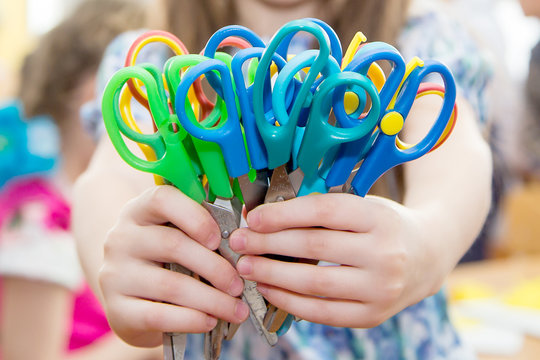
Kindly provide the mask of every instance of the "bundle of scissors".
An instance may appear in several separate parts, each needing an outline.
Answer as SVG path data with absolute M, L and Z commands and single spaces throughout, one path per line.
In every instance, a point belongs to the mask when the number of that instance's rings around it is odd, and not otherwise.
M 218 252 L 234 265 L 240 257 L 228 247 L 228 237 L 240 225 L 242 205 L 249 211 L 259 204 L 286 200 L 299 196 L 339 189 L 364 197 L 376 180 L 394 166 L 416 159 L 440 146 L 451 133 L 457 116 L 455 83 L 449 69 L 438 61 L 415 58 L 407 63 L 395 48 L 384 42 L 367 43 L 362 33 L 357 33 L 343 56 L 339 38 L 331 27 L 318 19 L 294 20 L 280 28 L 267 44 L 250 29 L 235 25 L 222 28 L 211 36 L 201 54 L 190 54 L 180 40 L 168 33 L 156 31 L 145 33 L 133 43 L 126 60 L 126 65 L 110 79 L 103 96 L 103 115 L 108 134 L 121 157 L 134 168 L 154 174 L 156 184 L 171 184 L 205 207 L 218 223 L 223 237 Z M 272 346 L 295 318 L 266 302 L 252 282 L 246 280 L 242 297 L 250 308 L 250 319 L 260 335 Z M 414 145 L 405 144 L 398 136 L 416 98 L 432 94 L 442 97 L 439 114 L 424 138 Z M 162 70 L 151 64 L 134 64 L 141 48 L 152 42 L 164 42 L 178 55 L 168 58 Z M 232 338 L 238 326 L 220 321 L 214 330 L 205 335 L 205 359 L 219 358 L 222 340 Z M 165 359 L 183 359 L 186 334 L 164 334 Z M 142 133 L 130 109 L 133 98 L 147 108 L 153 121 L 154 132 Z M 316 46 L 293 56 L 288 53 L 293 37 L 300 32 L 311 36 Z M 138 156 L 126 145 L 129 141 L 137 143 L 144 155 Z M 188 270 L 176 264 L 167 264 L 169 269 L 190 274 Z M 434 73 L 443 81 L 436 83 L 425 82 Z M 203 91 L 205 87 L 216 95 L 212 102 Z M 391 69 L 385 73 L 380 66 L 381 61 L 390 64 Z M 233 54 L 217 51 L 225 48 L 237 48 Z

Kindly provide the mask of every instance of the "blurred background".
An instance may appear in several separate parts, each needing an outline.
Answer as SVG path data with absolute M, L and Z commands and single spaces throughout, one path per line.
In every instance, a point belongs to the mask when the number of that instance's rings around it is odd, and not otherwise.
M 525 14 L 519 0 L 427 0 L 431 3 L 440 2 L 475 38 L 493 68 L 494 81 L 486 91 L 490 99 L 488 111 L 490 115 L 486 135 L 490 137 L 497 171 L 494 180 L 496 204 L 479 242 L 452 275 L 449 282 L 450 299 L 455 319 L 466 340 L 477 349 L 481 359 L 537 359 L 540 352 L 540 115 L 540 49 L 533 51 L 540 39 L 540 22 L 532 10 Z M 17 93 L 18 74 L 25 56 L 36 46 L 41 36 L 58 24 L 80 2 L 76 0 L 0 0 L 0 102 L 15 97 Z M 540 0 L 526 1 L 535 4 L 540 9 Z

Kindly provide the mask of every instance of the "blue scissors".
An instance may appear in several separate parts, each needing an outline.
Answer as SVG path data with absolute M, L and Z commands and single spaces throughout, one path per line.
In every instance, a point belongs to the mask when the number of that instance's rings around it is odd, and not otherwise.
M 269 178 L 267 169 L 267 160 L 266 151 L 263 145 L 262 140 L 256 127 L 251 102 L 251 91 L 252 85 L 246 86 L 245 76 L 242 67 L 249 59 L 258 58 L 266 46 L 260 37 L 248 28 L 237 25 L 231 25 L 222 28 L 215 32 L 208 41 L 204 50 L 204 55 L 211 58 L 215 58 L 217 49 L 224 40 L 231 37 L 236 37 L 244 40 L 253 47 L 239 50 L 234 56 L 230 65 L 237 98 L 239 104 L 242 127 L 245 133 L 245 140 L 247 145 L 249 166 L 255 171 L 250 171 L 249 176 L 242 176 L 237 179 L 243 196 L 247 212 L 263 202 L 268 187 Z M 216 74 L 210 72 L 205 75 L 209 83 L 221 98 L 223 95 L 219 80 Z M 284 65 L 285 61 L 276 55 L 274 59 L 280 69 Z M 265 87 L 270 88 L 269 78 Z M 265 99 L 265 103 L 269 103 L 269 99 Z
M 227 177 L 237 178 L 248 175 L 249 171 L 248 156 L 236 105 L 234 88 L 229 67 L 220 60 L 199 56 L 200 62 L 190 67 L 184 74 L 175 92 L 175 107 L 178 118 L 184 129 L 192 136 L 201 141 L 210 142 L 218 145 L 226 165 Z M 214 85 L 220 88 L 223 95 L 222 99 L 226 106 L 221 114 L 219 123 L 205 127 L 190 114 L 190 108 L 185 105 L 189 90 L 197 79 L 214 72 L 219 82 Z M 271 346 L 277 342 L 277 335 L 267 331 L 263 324 L 264 310 L 266 306 L 265 300 L 256 289 L 256 284 L 251 282 L 245 282 L 243 296 L 250 307 L 253 323 L 259 332 Z M 232 264 L 236 264 L 240 256 L 229 249 L 228 242 L 228 236 L 231 232 L 222 238 L 223 250 L 220 245 L 220 251 Z M 230 333 L 235 328 L 229 328 Z
M 380 132 L 375 142 L 362 163 L 351 183 L 350 191 L 360 196 L 365 196 L 377 179 L 387 171 L 400 164 L 417 159 L 430 151 L 437 145 L 448 128 L 451 120 L 455 120 L 456 87 L 454 79 L 449 69 L 440 62 L 431 60 L 418 65 L 406 78 L 393 106 L 387 110 L 380 123 Z M 444 91 L 443 103 L 439 113 L 434 123 L 424 138 L 415 145 L 408 145 L 403 143 L 398 136 L 416 98 L 423 79 L 430 74 L 439 74 L 444 83 Z
M 386 60 L 392 67 L 390 73 L 379 94 L 381 109 L 380 120 L 403 80 L 406 72 L 406 65 L 404 60 L 400 53 L 392 46 L 388 44 L 380 42 L 374 42 L 363 45 L 355 55 L 352 61 L 345 67 L 344 71 L 349 71 L 358 72 L 365 75 L 372 64 L 378 61 Z M 344 184 L 357 163 L 362 159 L 373 144 L 376 138 L 376 133 L 366 135 L 366 136 L 353 142 L 344 144 L 340 148 L 334 164 L 331 168 L 326 178 L 326 183 L 328 187 L 332 187 Z M 336 119 L 340 126 L 345 127 L 355 127 L 362 112 L 363 106 L 358 106 L 357 110 L 351 114 L 346 114 L 343 104 L 344 87 L 336 90 L 333 95 L 334 107 L 334 112 Z

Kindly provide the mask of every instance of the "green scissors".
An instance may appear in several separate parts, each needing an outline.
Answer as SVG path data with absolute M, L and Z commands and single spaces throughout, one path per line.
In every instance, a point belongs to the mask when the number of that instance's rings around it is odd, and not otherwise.
M 234 194 L 221 150 L 217 144 L 192 137 L 184 130 L 175 114 L 171 114 L 161 74 L 151 67 L 146 65 L 124 68 L 117 72 L 110 80 L 103 97 L 103 115 L 110 138 L 121 157 L 130 165 L 139 170 L 159 175 L 197 202 L 201 203 L 212 215 L 220 227 L 222 239 L 219 249 L 220 254 L 234 265 L 240 256 L 233 252 L 228 245 L 228 236 L 240 225 L 242 202 Z M 157 129 L 155 133 L 143 134 L 133 129 L 124 122 L 118 108 L 118 99 L 123 88 L 130 79 L 137 79 L 143 83 L 147 92 L 149 107 Z M 198 55 L 181 55 L 170 59 L 165 66 L 165 77 L 171 91 L 171 99 L 175 99 L 174 92 L 176 85 L 182 81 L 180 71 L 209 59 Z M 156 160 L 142 159 L 132 153 L 122 137 L 150 147 L 156 155 Z M 220 323 L 209 337 L 214 345 L 205 348 L 212 349 L 209 358 L 216 358 L 219 354 L 221 341 L 225 331 L 225 323 Z M 251 309 L 265 306 L 263 297 L 253 293 L 257 287 L 246 288 L 243 295 Z M 225 121 L 227 112 L 223 111 L 224 103 L 218 99 L 216 106 L 205 121 L 211 123 L 217 120 Z M 209 194 L 213 195 L 214 203 L 208 202 L 206 193 L 201 181 L 203 173 L 208 177 Z M 262 327 L 261 319 L 261 332 L 272 346 L 277 342 L 277 335 L 266 332 Z M 183 105 L 193 121 L 197 120 L 190 103 L 186 100 Z M 185 145 L 187 138 L 194 147 L 191 151 Z

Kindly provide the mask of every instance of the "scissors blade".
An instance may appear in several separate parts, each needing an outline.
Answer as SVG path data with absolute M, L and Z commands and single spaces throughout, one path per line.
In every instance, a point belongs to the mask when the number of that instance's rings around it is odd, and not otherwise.
M 216 327 L 208 333 L 205 334 L 204 345 L 204 360 L 218 360 L 220 356 L 222 343 L 225 334 L 226 322 L 222 320 L 218 320 Z
M 187 334 L 183 333 L 163 333 L 163 352 L 164 360 L 183 360 L 185 351 L 187 338 Z M 186 268 L 178 264 L 173 263 L 165 264 L 165 268 L 175 272 L 182 273 L 191 276 L 192 272 Z
M 285 164 L 274 169 L 270 182 L 270 186 L 265 198 L 265 203 L 270 203 L 288 200 L 296 197 L 296 190 L 292 183 L 286 168 Z M 271 333 L 275 333 L 282 325 L 288 315 L 288 313 L 278 308 L 271 304 L 269 304 L 263 320 L 263 326 Z
M 286 165 L 282 165 L 274 169 L 272 175 L 267 193 L 265 197 L 265 203 L 269 203 L 288 200 L 296 197 L 296 193 L 289 177 L 289 175 L 286 169 Z
M 163 356 L 164 360 L 183 360 L 185 352 L 187 338 L 187 334 L 183 333 L 163 333 Z
M 214 203 L 203 202 L 203 206 L 209 211 L 220 227 L 222 238 L 219 248 L 219 253 L 233 265 L 236 264 L 241 255 L 234 252 L 229 245 L 229 235 L 240 225 L 242 203 L 236 198 L 226 200 L 217 198 Z M 266 304 L 264 299 L 256 288 L 256 284 L 252 282 L 244 282 L 243 299 L 249 306 L 253 324 L 257 330 L 267 341 L 271 345 L 277 344 L 277 336 L 269 335 L 263 324 L 263 319 L 266 312 Z M 237 329 L 234 324 L 229 327 L 230 338 Z
M 251 182 L 248 174 L 243 175 L 238 178 L 239 185 L 243 196 L 247 212 L 251 211 L 253 209 L 264 202 L 269 185 L 268 178 L 268 170 L 257 170 L 255 180 Z

